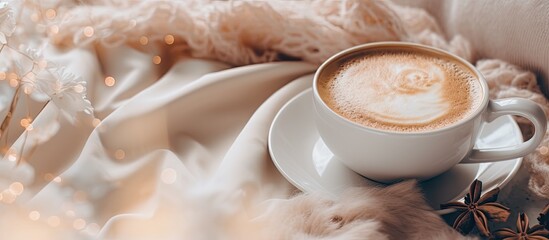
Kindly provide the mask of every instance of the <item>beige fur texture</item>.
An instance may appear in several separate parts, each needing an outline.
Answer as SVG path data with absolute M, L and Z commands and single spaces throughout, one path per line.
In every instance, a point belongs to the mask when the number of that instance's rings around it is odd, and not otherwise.
M 413 240 L 442 239 L 471 239 L 462 235 L 448 227 L 439 216 L 428 207 L 416 185 L 416 181 L 408 181 L 383 188 L 354 188 L 346 190 L 338 199 L 334 200 L 327 199 L 325 195 L 315 194 L 300 195 L 287 200 L 271 200 L 269 210 L 255 220 L 265 226 L 272 226 L 265 229 L 266 236 L 276 236 L 274 239 L 340 240 L 338 239 L 409 239 Z

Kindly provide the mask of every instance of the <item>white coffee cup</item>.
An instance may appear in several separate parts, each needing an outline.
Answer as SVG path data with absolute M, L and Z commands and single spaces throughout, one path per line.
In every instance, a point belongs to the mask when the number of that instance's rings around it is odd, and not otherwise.
M 399 42 L 380 42 L 353 47 L 343 51 L 331 57 L 318 68 L 314 77 L 313 92 L 316 124 L 320 135 L 325 144 L 339 160 L 352 170 L 370 179 L 381 182 L 392 182 L 408 178 L 425 179 L 435 176 L 448 170 L 458 163 L 471 163 L 490 162 L 511 159 L 524 156 L 533 151 L 541 142 L 546 131 L 547 120 L 543 110 L 540 106 L 529 100 L 517 98 L 489 100 L 488 87 L 486 81 L 480 72 L 471 64 L 457 56 L 442 50 L 418 44 Z M 359 124 L 341 116 L 329 107 L 320 96 L 318 87 L 319 79 L 324 78 L 336 71 L 345 62 L 359 54 L 363 54 L 373 50 L 399 50 L 402 49 L 411 49 L 451 59 L 468 68 L 479 80 L 482 92 L 479 106 L 475 108 L 471 114 L 457 122 L 439 129 L 416 132 L 394 132 L 366 126 Z M 524 117 L 533 123 L 536 131 L 531 139 L 515 146 L 490 149 L 473 149 L 483 123 L 489 122 L 503 115 L 516 115 Z

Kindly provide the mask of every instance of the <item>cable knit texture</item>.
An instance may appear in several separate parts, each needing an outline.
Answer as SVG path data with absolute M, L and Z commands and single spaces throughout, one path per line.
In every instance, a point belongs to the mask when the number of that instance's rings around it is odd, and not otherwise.
M 359 44 L 378 41 L 412 41 L 445 49 L 475 63 L 488 81 L 491 98 L 518 97 L 530 99 L 542 105 L 549 114 L 549 103 L 539 90 L 534 74 L 500 60 L 490 59 L 476 60 L 474 47 L 464 37 L 457 35 L 452 40 L 445 37 L 435 19 L 422 9 L 399 6 L 387 1 L 346 0 L 342 1 L 157 1 L 88 1 L 84 4 L 66 10 L 69 17 L 53 23 L 59 27 L 58 33 L 50 36 L 53 42 L 61 46 L 68 47 L 95 43 L 111 46 L 126 44 L 141 48 L 140 39 L 147 35 L 148 44 L 157 49 L 167 48 L 163 41 L 166 34 L 174 35 L 175 41 L 170 48 L 171 54 L 188 55 L 195 57 L 217 59 L 233 65 L 242 65 L 280 60 L 297 59 L 319 64 L 338 51 Z M 367 235 L 374 239 L 424 239 L 457 239 L 461 236 L 447 228 L 443 221 L 429 210 L 412 181 L 384 189 L 352 189 L 335 202 L 316 195 L 302 195 L 286 200 L 279 200 L 277 208 L 265 212 L 254 221 L 271 226 L 264 235 L 280 239 L 364 239 Z M 549 132 L 538 149 L 527 157 L 525 162 L 531 171 L 530 188 L 539 195 L 549 199 Z M 522 119 L 518 119 L 525 134 L 532 133 L 529 123 Z M 95 31 L 92 37 L 84 36 L 83 28 L 91 25 Z

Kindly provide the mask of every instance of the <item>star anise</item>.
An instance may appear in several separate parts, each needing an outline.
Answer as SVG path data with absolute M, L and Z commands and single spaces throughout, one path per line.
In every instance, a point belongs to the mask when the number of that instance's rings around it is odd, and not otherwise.
M 469 193 L 467 193 L 464 199 L 464 203 L 458 202 L 452 202 L 445 204 L 441 204 L 441 209 L 446 209 L 451 208 L 456 210 L 459 215 L 455 220 L 453 224 L 453 228 L 459 231 L 463 234 L 467 234 L 476 226 L 480 234 L 484 236 L 490 236 L 490 231 L 488 225 L 488 221 L 506 221 L 510 213 L 509 208 L 508 208 L 496 202 L 500 189 L 496 188 L 486 193 L 482 197 L 482 182 L 478 180 L 475 180 L 470 187 Z
M 516 232 L 508 228 L 504 228 L 496 231 L 494 234 L 495 239 L 506 240 L 549 240 L 549 231 L 545 229 L 543 225 L 536 225 L 530 229 L 529 225 L 529 221 L 527 216 L 522 212 L 517 219 L 517 230 Z
M 549 204 L 547 204 L 544 208 L 542 212 L 540 213 L 538 218 L 536 219 L 539 221 L 540 225 L 542 225 L 547 229 L 549 229 Z

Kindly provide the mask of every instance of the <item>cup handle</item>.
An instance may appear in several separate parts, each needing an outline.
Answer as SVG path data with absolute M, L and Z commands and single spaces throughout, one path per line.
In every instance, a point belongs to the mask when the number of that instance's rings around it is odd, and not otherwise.
M 533 137 L 527 141 L 514 146 L 489 149 L 473 149 L 469 157 L 461 161 L 461 163 L 468 163 L 491 162 L 522 157 L 534 151 L 543 139 L 547 128 L 547 119 L 543 109 L 539 105 L 532 101 L 518 98 L 510 98 L 508 99 L 490 100 L 487 111 L 486 121 L 490 122 L 503 115 L 516 115 L 524 117 L 533 123 L 535 130 Z

